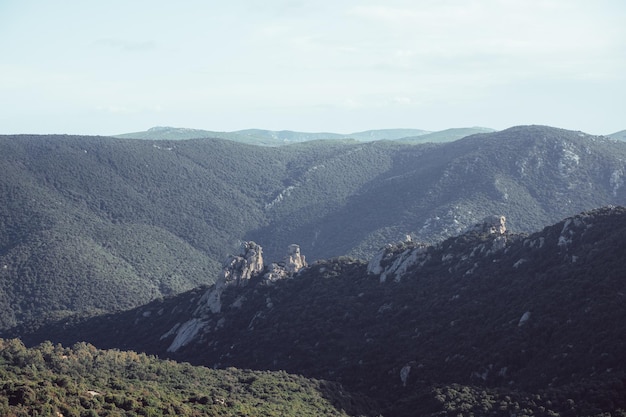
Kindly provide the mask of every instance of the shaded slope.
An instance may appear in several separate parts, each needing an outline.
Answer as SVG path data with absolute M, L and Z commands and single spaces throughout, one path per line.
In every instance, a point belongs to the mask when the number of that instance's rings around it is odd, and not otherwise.
M 461 412 L 467 406 L 484 415 L 515 412 L 515 402 L 538 412 L 541 408 L 561 413 L 594 414 L 625 408 L 626 400 L 621 380 L 626 378 L 623 353 L 626 349 L 625 268 L 623 261 L 626 231 L 626 209 L 621 207 L 596 210 L 570 218 L 529 236 L 478 230 L 429 246 L 406 243 L 388 247 L 369 267 L 364 263 L 347 258 L 318 262 L 294 278 L 273 285 L 226 289 L 221 313 L 210 313 L 199 304 L 204 288 L 118 315 L 105 316 L 78 323 L 64 322 L 26 337 L 29 343 L 48 338 L 59 341 L 86 340 L 99 346 L 137 349 L 209 366 L 280 370 L 339 381 L 353 392 L 360 392 L 378 400 L 388 415 L 429 415 L 440 411 Z M 166 352 L 173 338 L 170 330 L 193 319 L 201 326 L 189 343 L 173 353 Z

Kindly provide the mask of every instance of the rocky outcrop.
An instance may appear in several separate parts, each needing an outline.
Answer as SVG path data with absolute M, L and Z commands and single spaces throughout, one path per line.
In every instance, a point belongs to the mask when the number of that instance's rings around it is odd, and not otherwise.
M 480 223 L 474 226 L 473 230 L 482 233 L 495 234 L 502 235 L 506 233 L 506 220 L 505 216 L 491 215 L 493 216 L 488 216 Z
M 447 265 L 450 272 L 465 268 L 467 274 L 472 274 L 478 266 L 477 261 L 505 249 L 507 245 L 506 217 L 493 215 L 486 217 L 483 221 L 468 229 L 466 233 L 434 245 L 416 243 L 408 239 L 398 244 L 385 246 L 368 263 L 368 273 L 372 275 L 378 275 L 381 283 L 386 281 L 391 277 L 398 283 L 409 270 L 422 267 L 428 262 L 434 261 Z
M 218 278 L 215 283 L 203 296 L 198 307 L 197 312 L 201 312 L 207 308 L 213 313 L 219 313 L 221 310 L 221 294 L 227 286 L 245 287 L 251 279 L 262 272 L 264 268 L 262 252 L 262 247 L 254 242 L 251 241 L 242 243 L 240 250 L 240 254 L 236 256 L 232 255 L 227 258 L 223 265 L 221 274 Z
M 263 271 L 264 267 L 262 252 L 262 247 L 254 242 L 251 241 L 242 243 L 239 256 L 229 256 L 223 265 L 222 274 L 218 281 L 222 280 L 227 285 L 243 286 L 247 285 L 250 279 Z
M 260 283 L 269 283 L 292 276 L 307 265 L 298 245 L 293 244 L 288 247 L 287 255 L 283 263 L 272 263 L 266 271 L 264 264 L 262 247 L 254 242 L 250 241 L 242 243 L 239 255 L 230 255 L 223 264 L 221 274 L 213 285 L 201 297 L 192 319 L 182 324 L 179 323 L 161 337 L 164 339 L 174 335 L 174 339 L 167 350 L 169 352 L 175 352 L 195 339 L 210 323 L 209 317 L 213 314 L 222 313 L 222 293 L 229 287 L 237 287 L 242 288 L 247 286 L 253 278 L 260 276 L 265 272 Z M 236 303 L 241 303 L 244 298 L 238 298 Z
M 299 245 L 295 244 L 289 245 L 287 255 L 285 259 L 285 271 L 289 274 L 293 274 L 298 272 L 303 268 L 307 266 L 305 258 L 301 253 Z
M 268 270 L 265 274 L 263 278 L 265 283 L 271 283 L 283 279 L 287 277 L 287 273 L 285 269 L 281 264 L 277 263 L 272 263 L 268 268 Z
M 287 254 L 283 263 L 273 263 L 268 267 L 268 271 L 264 276 L 265 282 L 273 282 L 293 275 L 307 266 L 305 258 L 301 253 L 299 245 L 295 244 L 290 244 L 287 250 Z

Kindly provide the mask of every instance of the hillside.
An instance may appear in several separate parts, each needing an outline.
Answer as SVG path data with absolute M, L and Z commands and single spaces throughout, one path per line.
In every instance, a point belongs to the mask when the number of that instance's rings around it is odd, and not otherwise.
M 48 315 L 58 317 L 75 312 L 112 311 L 131 308 L 152 300 L 214 282 L 224 257 L 238 249 L 241 240 L 254 240 L 263 246 L 267 260 L 281 260 L 288 246 L 297 241 L 310 261 L 344 255 L 367 259 L 387 242 L 401 240 L 408 234 L 418 241 L 434 242 L 458 233 L 491 213 L 505 213 L 511 231 L 530 232 L 577 212 L 608 204 L 626 204 L 624 182 L 626 143 L 575 132 L 540 126 L 522 126 L 499 132 L 474 135 L 452 143 L 408 145 L 387 141 L 361 143 L 322 140 L 271 148 L 214 139 L 175 141 L 143 141 L 96 137 L 48 136 L 0 136 L 0 273 L 0 330 Z
M 519 232 L 530 232 L 578 212 L 609 204 L 626 205 L 625 171 L 626 144 L 577 132 L 539 126 L 521 126 L 499 132 L 475 135 L 450 143 L 413 146 L 399 146 L 394 153 L 386 154 L 373 152 L 380 143 L 354 146 L 354 155 L 337 155 L 288 192 L 290 196 L 271 209 L 283 221 L 280 228 L 271 225 L 246 235 L 246 240 L 258 241 L 272 254 L 281 254 L 288 243 L 298 242 L 313 260 L 343 254 L 366 259 L 385 242 L 401 240 L 408 233 L 416 240 L 432 242 L 461 232 L 484 217 L 493 213 L 505 213 L 510 229 Z M 329 213 L 308 219 L 291 217 L 294 212 L 302 213 L 311 206 L 300 205 L 310 197 L 315 201 L 323 200 L 328 191 L 309 185 L 326 184 L 321 177 L 335 171 L 331 178 L 341 178 L 347 174 L 343 169 L 354 163 L 353 157 L 358 157 L 365 167 L 371 164 L 379 169 L 379 175 L 365 182 Z
M 367 400 L 357 397 L 351 397 L 336 383 L 312 380 L 282 372 L 259 372 L 235 370 L 214 370 L 166 361 L 133 352 L 103 351 L 83 343 L 67 348 L 49 343 L 28 349 L 17 340 L 0 340 L 0 382 L 0 415 L 9 416 L 204 416 L 278 415 L 283 416 L 347 416 L 345 408 L 355 414 L 370 407 Z
M 84 340 L 103 348 L 112 347 L 137 350 L 218 368 L 234 367 L 261 370 L 279 370 L 341 382 L 349 392 L 365 394 L 377 402 L 377 411 L 386 416 L 449 415 L 472 412 L 476 415 L 595 415 L 623 415 L 626 411 L 625 378 L 626 322 L 623 250 L 626 245 L 626 207 L 609 207 L 573 216 L 530 235 L 509 233 L 500 217 L 491 218 L 466 233 L 432 245 L 406 242 L 388 246 L 367 263 L 346 257 L 317 262 L 293 277 L 271 283 L 253 278 L 247 285 L 229 285 L 221 295 L 222 308 L 215 312 L 207 302 L 212 288 L 199 289 L 127 312 L 47 326 L 34 334 L 24 335 L 29 344 L 48 339 L 65 343 Z

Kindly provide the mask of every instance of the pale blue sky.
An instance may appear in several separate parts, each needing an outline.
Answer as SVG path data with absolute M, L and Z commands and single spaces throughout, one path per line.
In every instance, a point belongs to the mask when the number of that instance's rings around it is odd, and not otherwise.
M 544 124 L 603 135 L 626 128 L 626 0 L 412 0 L 225 1 L 41 0 L 0 0 L 0 134 L 27 133 L 111 134 L 144 130 L 159 125 L 226 131 L 250 128 L 281 130 L 352 132 L 371 129 L 400 127 L 439 130 L 451 127 L 484 126 L 499 129 L 521 124 Z

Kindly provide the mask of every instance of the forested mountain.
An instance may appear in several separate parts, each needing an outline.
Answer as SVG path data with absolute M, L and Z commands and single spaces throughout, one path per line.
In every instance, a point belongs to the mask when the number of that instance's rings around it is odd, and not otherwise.
M 225 256 L 236 251 L 242 240 L 253 240 L 263 245 L 268 261 L 281 260 L 289 244 L 298 243 L 310 261 L 344 255 L 367 259 L 384 244 L 411 235 L 414 240 L 432 242 L 459 233 L 488 214 L 506 214 L 511 231 L 532 231 L 575 213 L 608 204 L 626 204 L 624 184 L 626 143 L 543 126 L 522 126 L 500 132 L 474 135 L 452 143 L 409 145 L 388 141 L 361 143 L 326 140 L 269 148 L 216 139 L 173 141 L 126 140 L 104 137 L 43 136 L 2 136 L 0 144 L 0 329 L 51 314 L 58 316 L 77 311 L 110 311 L 138 306 L 153 299 L 214 282 Z
M 83 340 L 104 348 L 113 347 L 141 351 L 218 368 L 234 367 L 261 370 L 280 370 L 340 382 L 352 395 L 365 395 L 374 400 L 372 415 L 398 416 L 487 415 L 624 415 L 626 411 L 626 360 L 626 311 L 624 304 L 626 265 L 622 262 L 626 240 L 626 207 L 608 207 L 578 214 L 532 234 L 509 233 L 503 217 L 493 216 L 464 233 L 429 246 L 408 241 L 385 247 L 367 263 L 346 257 L 317 262 L 289 278 L 271 282 L 259 275 L 227 286 L 221 294 L 221 307 L 215 308 L 214 288 L 203 288 L 152 303 L 130 311 L 82 320 L 67 320 L 24 336 L 28 344 L 50 339 L 67 344 Z
M 578 212 L 608 204 L 626 204 L 626 189 L 624 185 L 626 170 L 626 144 L 577 132 L 539 126 L 524 126 L 493 133 L 473 135 L 451 143 L 406 147 L 400 146 L 389 153 L 381 153 L 375 149 L 391 145 L 385 143 L 363 144 L 352 147 L 350 153 L 338 154 L 285 190 L 286 197 L 270 210 L 282 221 L 279 228 L 272 224 L 246 235 L 247 239 L 259 242 L 272 254 L 278 253 L 289 242 L 298 242 L 313 259 L 345 254 L 365 259 L 385 242 L 401 240 L 408 233 L 417 241 L 433 241 L 456 234 L 488 215 L 499 212 L 507 216 L 510 230 L 529 232 Z M 365 167 L 374 166 L 377 176 L 354 185 L 354 192 L 341 199 L 331 212 L 323 210 L 309 218 L 304 217 L 332 191 L 318 185 L 330 184 L 319 177 L 333 178 L 335 189 L 347 186 L 349 172 L 345 167 L 359 165 L 353 172 L 362 177 L 368 174 Z

